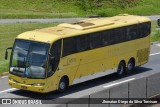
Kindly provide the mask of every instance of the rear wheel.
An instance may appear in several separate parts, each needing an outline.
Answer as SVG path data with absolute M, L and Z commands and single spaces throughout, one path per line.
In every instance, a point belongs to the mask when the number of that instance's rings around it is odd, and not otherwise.
M 135 61 L 132 57 L 128 62 L 127 67 L 127 73 L 132 72 L 134 70 L 135 66 Z
M 122 76 L 126 70 L 125 63 L 124 61 L 121 61 L 118 66 L 117 71 L 117 76 Z

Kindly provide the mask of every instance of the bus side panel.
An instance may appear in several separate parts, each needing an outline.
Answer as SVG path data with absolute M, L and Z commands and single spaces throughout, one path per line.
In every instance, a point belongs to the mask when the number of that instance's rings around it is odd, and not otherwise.
M 61 60 L 59 66 L 59 70 L 55 71 L 57 72 L 58 80 L 57 79 L 58 83 L 56 84 L 60 83 L 59 82 L 62 77 L 66 75 L 69 79 L 69 84 L 70 86 L 73 80 L 77 70 L 79 66 L 80 60 L 74 53 L 73 55 L 71 55 L 61 58 Z M 58 85 L 57 85 L 57 87 L 58 89 Z
M 47 78 L 46 87 L 46 92 L 50 92 L 57 89 L 58 81 L 57 70 L 51 77 Z
M 134 57 L 136 66 L 142 65 L 148 61 L 148 53 L 150 48 L 149 47 L 150 45 L 148 41 L 149 39 L 149 37 L 145 37 L 147 38 L 143 38 L 130 41 L 113 45 L 95 49 L 83 52 L 77 53 L 71 55 L 65 56 L 67 57 L 62 58 L 60 65 L 60 71 L 61 72 L 57 71 L 58 79 L 58 83 L 62 76 L 67 75 L 69 78 L 69 83 L 71 86 L 73 82 L 74 84 L 74 80 L 79 80 L 78 82 L 78 83 L 83 82 L 82 77 L 88 76 L 92 76 L 94 74 L 108 70 L 111 70 L 117 68 L 120 61 L 123 60 L 126 62 L 126 67 L 130 58 Z M 137 55 L 138 52 L 142 52 L 142 48 L 143 49 L 145 50 L 142 55 L 143 57 L 144 53 L 146 56 L 146 58 L 143 62 L 139 62 L 139 58 Z M 89 77 L 85 78 L 84 79 L 86 79 L 87 81 L 88 78 Z
M 147 61 L 148 63 L 149 54 L 150 46 L 149 37 L 145 37 L 147 38 L 143 38 L 131 41 L 126 42 L 121 44 L 117 44 L 110 47 L 109 53 L 110 57 L 115 57 L 115 61 L 114 64 L 116 68 L 117 68 L 120 61 L 124 60 L 126 64 L 127 67 L 127 64 L 130 58 L 134 58 L 135 60 L 135 66 L 138 66 L 146 63 Z
M 72 82 L 74 82 L 73 84 L 79 83 L 86 80 L 87 79 L 89 79 L 89 77 L 83 78 L 82 77 L 95 74 L 96 73 L 103 70 L 102 59 L 103 58 L 105 57 L 102 54 L 104 51 L 100 49 L 93 49 L 95 50 L 85 51 L 87 52 L 78 53 L 76 54 L 77 58 L 80 58 L 79 68 L 78 66 L 76 73 L 75 74 L 74 80 L 77 80 Z
M 137 66 L 143 65 L 143 64 L 147 63 L 149 59 L 150 49 L 150 36 L 148 36 L 139 40 L 137 46 L 138 46 L 137 49 L 138 47 L 137 54 L 137 64 L 138 62 Z
M 138 50 L 150 47 L 148 45 L 148 38 L 142 38 L 142 39 L 130 41 L 123 43 L 113 45 L 104 47 L 97 49 L 96 49 L 89 51 L 84 52 L 77 54 L 76 53 L 77 58 L 80 58 L 80 64 L 78 68 L 77 69 L 77 73 L 76 71 L 74 79 L 82 78 L 82 77 L 95 74 L 99 72 L 103 72 L 107 70 L 110 70 L 107 72 L 113 72 L 111 71 L 112 69 L 117 70 L 114 68 L 117 68 L 120 61 L 124 60 L 126 63 L 126 67 L 130 58 L 134 58 L 135 60 L 135 65 L 137 66 L 140 64 L 137 64 L 138 59 L 137 56 L 137 50 Z M 142 45 L 142 41 L 146 42 Z M 147 61 L 148 60 L 144 61 L 147 62 Z M 80 80 L 79 82 L 81 82 Z

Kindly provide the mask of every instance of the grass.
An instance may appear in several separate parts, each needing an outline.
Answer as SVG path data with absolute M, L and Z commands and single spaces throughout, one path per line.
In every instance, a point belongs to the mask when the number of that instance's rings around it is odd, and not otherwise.
M 160 31 L 158 32 L 157 30 L 157 33 L 153 36 L 151 37 L 151 41 L 153 42 L 157 42 L 156 41 L 160 42 Z
M 54 26 L 58 24 L 59 23 L 17 23 L 13 24 L 1 24 L 0 27 L 0 51 L 1 49 L 0 54 L 0 74 L 4 72 L 7 72 L 8 70 L 8 66 L 9 60 L 4 60 L 5 50 L 8 47 L 12 46 L 15 38 L 17 35 L 23 32 L 36 29 L 52 26 Z M 157 25 L 157 24 L 154 20 L 152 23 L 152 33 L 151 40 L 152 42 L 156 41 L 160 41 L 160 33 L 158 33 L 157 29 L 156 31 Z
M 31 0 L 14 0 L 14 2 L 10 0 L 0 0 L 0 18 L 48 18 L 54 18 L 73 17 L 85 17 L 89 15 L 93 15 L 107 16 L 111 16 L 124 13 L 141 15 L 145 15 L 160 14 L 160 1 L 158 0 L 44 0 L 35 0 L 37 1 Z
M 0 74 L 4 72 L 8 71 L 8 66 L 9 60 L 5 61 L 7 60 L 4 60 L 5 53 L 5 49 L 8 47 L 12 46 L 14 41 L 15 37 L 19 34 L 26 31 L 37 29 L 46 27 L 53 26 L 57 25 L 59 23 L 17 23 L 13 24 L 0 24 L 0 51 L 1 49 L 0 54 Z
M 66 2 L 63 2 L 59 0 L 35 0 L 37 1 L 31 0 L 14 0 L 14 3 L 11 2 L 13 1 L 7 0 L 1 0 L 0 3 L 0 18 L 52 18 L 59 17 L 57 18 L 70 17 L 78 17 L 83 16 L 85 15 L 81 15 L 81 10 L 76 6 L 74 6 L 72 2 L 70 4 L 68 0 L 66 4 Z
M 153 21 L 152 24 L 152 32 L 151 36 L 152 34 L 151 39 L 152 42 L 160 41 L 160 29 L 159 31 L 157 30 L 158 26 L 156 21 Z

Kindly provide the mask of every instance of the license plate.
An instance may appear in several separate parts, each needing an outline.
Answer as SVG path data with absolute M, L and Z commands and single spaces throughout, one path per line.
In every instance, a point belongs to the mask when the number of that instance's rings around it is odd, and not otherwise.
M 25 86 L 21 86 L 22 89 L 27 89 L 27 87 Z

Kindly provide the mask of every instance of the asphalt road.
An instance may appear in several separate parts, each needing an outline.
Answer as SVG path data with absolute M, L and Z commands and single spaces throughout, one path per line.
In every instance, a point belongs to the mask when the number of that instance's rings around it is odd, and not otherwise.
M 58 23 L 63 22 L 72 22 L 84 19 L 86 18 L 55 18 L 53 19 L 0 19 L 0 24 L 9 23 L 15 23 L 28 22 L 38 22 L 43 23 L 56 22 L 60 22 Z
M 9 23 L 15 23 L 19 22 L 17 23 L 24 22 L 39 22 L 43 23 L 52 22 L 60 22 L 58 23 L 63 22 L 72 22 L 84 19 L 86 18 L 55 18 L 53 19 L 0 19 L 0 24 Z M 154 15 L 150 16 L 145 16 L 147 17 L 151 19 L 151 20 L 155 20 L 156 21 L 158 19 L 160 19 L 160 15 Z
M 132 79 L 132 78 L 137 79 L 143 77 L 144 77 L 160 72 L 160 44 L 155 44 L 151 45 L 150 59 L 148 63 L 140 67 L 136 68 L 135 72 L 131 73 L 133 74 L 126 75 L 122 77 L 116 77 L 115 74 L 108 75 L 100 78 L 89 81 L 79 84 L 73 86 L 68 89 L 68 91 L 62 94 L 57 94 L 56 92 L 46 93 L 48 94 L 43 94 L 32 92 L 25 91 L 12 88 L 8 85 L 8 78 L 7 76 L 3 77 L 0 78 L 0 98 L 32 98 L 36 99 L 47 98 L 53 99 L 60 98 L 79 98 L 104 89 L 106 87 L 110 87 L 111 85 L 118 84 L 121 82 Z M 23 105 L 23 107 L 51 107 L 54 105 L 48 104 L 44 105 Z M 0 105 L 0 107 L 21 107 L 21 105 Z

